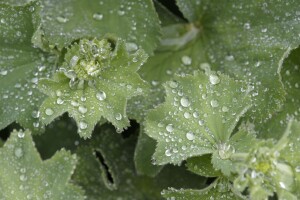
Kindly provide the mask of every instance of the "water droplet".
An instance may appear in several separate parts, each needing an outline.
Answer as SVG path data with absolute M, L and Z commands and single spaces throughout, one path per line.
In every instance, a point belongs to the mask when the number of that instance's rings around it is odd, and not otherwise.
M 178 87 L 178 83 L 174 81 L 170 81 L 169 84 L 170 87 L 175 89 L 176 88 Z
M 244 25 L 244 29 L 245 29 L 249 30 L 251 27 L 250 23 L 245 23 Z
M 38 111 L 33 111 L 32 113 L 32 117 L 36 119 L 37 118 L 39 118 L 40 114 L 40 112 Z
M 287 188 L 284 182 L 279 182 L 280 187 L 284 189 L 286 189 Z
M 35 8 L 34 6 L 30 6 L 29 9 L 30 12 L 34 12 Z
M 62 93 L 59 89 L 58 91 L 57 89 L 56 94 L 58 97 L 62 95 Z
M 106 98 L 106 93 L 104 91 L 100 91 L 96 93 L 96 98 L 101 101 L 105 100 Z
M 57 99 L 56 103 L 60 105 L 64 103 L 64 100 L 60 99 L 62 98 L 57 98 Z
M 24 132 L 18 132 L 18 137 L 20 138 L 24 138 L 25 134 Z
M 5 19 L 2 18 L 0 21 L 3 25 L 5 23 Z
M 82 102 L 85 102 L 87 98 L 84 96 L 83 96 L 80 98 Z
M 17 158 L 19 158 L 23 156 L 23 152 L 21 148 L 16 148 L 14 153 Z
M 211 100 L 210 103 L 213 108 L 215 108 L 219 106 L 219 104 L 217 100 Z
M 228 112 L 229 110 L 229 108 L 225 106 L 223 106 L 222 109 L 223 112 Z
M 23 174 L 21 175 L 20 175 L 19 179 L 22 181 L 26 181 L 27 179 L 27 177 Z
M 93 15 L 93 19 L 98 20 L 96 21 L 101 21 L 103 18 L 103 14 L 98 13 L 94 13 Z
M 66 18 L 61 16 L 57 16 L 59 17 L 56 17 L 56 20 L 60 23 L 67 23 L 65 22 L 70 21 Z
M 220 80 L 218 76 L 213 74 L 209 76 L 209 80 L 211 84 L 215 85 L 221 82 L 220 81 Z
M 187 139 L 192 141 L 193 140 L 195 139 L 195 136 L 193 132 L 190 131 L 186 133 L 186 137 Z
M 121 10 L 120 9 L 117 13 L 119 14 L 117 15 L 123 16 L 125 13 L 125 11 Z
M 79 112 L 83 114 L 85 114 L 87 112 L 87 108 L 83 106 L 79 106 L 78 109 Z
M 46 115 L 50 116 L 51 115 L 55 112 L 50 108 L 47 108 L 45 111 Z
M 228 61 L 233 61 L 234 60 L 234 56 L 233 55 L 229 55 L 224 58 Z
M 6 70 L 2 70 L 1 72 L 0 70 L 0 74 L 4 76 L 5 74 L 6 76 L 8 71 Z
M 192 59 L 188 56 L 182 56 L 181 60 L 184 65 L 191 65 L 192 63 Z
M 189 98 L 183 97 L 182 97 L 180 101 L 181 105 L 184 107 L 188 107 L 190 104 L 189 100 L 187 99 Z
M 265 28 L 261 30 L 261 32 L 266 33 L 267 32 L 267 28 Z
M 165 155 L 169 157 L 170 156 L 173 154 L 171 152 L 168 148 L 165 152 Z
M 172 124 L 168 124 L 166 127 L 166 130 L 169 132 L 173 132 L 174 129 Z
M 300 173 L 300 165 L 295 167 L 295 171 L 298 173 Z
M 77 56 L 73 56 L 70 61 L 70 63 L 69 63 L 71 67 L 73 67 L 78 63 L 79 57 Z
M 126 43 L 126 47 L 127 51 L 131 52 L 139 50 L 138 49 L 138 47 L 136 43 L 128 42 L 130 43 Z
M 119 121 L 120 120 L 122 119 L 122 115 L 119 113 L 118 112 L 115 116 L 115 119 Z
M 203 120 L 199 120 L 198 122 L 200 126 L 203 126 L 204 125 L 204 121 Z
M 72 99 L 71 104 L 71 105 L 75 107 L 79 106 L 79 103 L 77 101 L 73 101 Z
M 191 116 L 189 112 L 185 112 L 184 114 L 184 118 L 189 119 Z
M 82 121 L 80 121 L 79 124 L 79 128 L 81 129 L 85 129 L 89 126 L 88 125 L 86 122 Z

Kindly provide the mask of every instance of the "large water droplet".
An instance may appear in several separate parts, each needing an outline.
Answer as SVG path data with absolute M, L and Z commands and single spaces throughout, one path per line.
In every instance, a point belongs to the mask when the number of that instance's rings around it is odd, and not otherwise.
M 192 141 L 193 140 L 195 139 L 195 136 L 193 132 L 190 131 L 186 133 L 186 137 L 187 139 Z
M 51 108 L 47 108 L 45 111 L 46 115 L 51 116 L 54 112 Z
M 220 81 L 220 80 L 218 76 L 213 74 L 209 76 L 209 80 L 211 84 L 215 85 L 221 82 Z
M 172 155 L 171 150 L 167 149 L 165 152 L 165 155 L 169 157 L 170 156 Z
M 182 97 L 180 101 L 181 105 L 184 107 L 188 107 L 190 104 L 189 100 L 187 99 L 189 98 L 183 97 Z
M 223 106 L 222 109 L 223 112 L 228 112 L 229 110 L 229 108 L 225 106 Z
M 106 98 L 106 93 L 104 91 L 100 91 L 96 93 L 96 98 L 101 101 L 105 100 Z
M 166 127 L 166 129 L 168 132 L 172 132 L 174 129 L 172 124 L 168 124 Z
M 122 115 L 119 113 L 118 112 L 115 116 L 115 119 L 119 121 L 120 120 L 122 119 Z
M 79 57 L 77 56 L 73 56 L 70 61 L 70 66 L 73 67 L 78 63 Z
M 87 108 L 83 106 L 79 106 L 78 109 L 79 112 L 83 114 L 85 114 L 87 112 Z
M 88 125 L 86 122 L 82 121 L 80 121 L 79 124 L 79 128 L 81 129 L 85 129 L 89 126 Z

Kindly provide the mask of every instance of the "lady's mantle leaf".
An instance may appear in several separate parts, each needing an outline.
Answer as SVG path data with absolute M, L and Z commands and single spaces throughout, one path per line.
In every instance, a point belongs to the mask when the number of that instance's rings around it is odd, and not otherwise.
M 45 199 L 45 198 L 61 200 L 79 200 L 84 199 L 83 192 L 81 189 L 69 183 L 68 182 L 75 168 L 77 159 L 68 152 L 64 150 L 62 150 L 57 153 L 50 159 L 43 162 L 36 150 L 29 131 L 14 131 L 4 145 L 0 150 L 0 163 L 1 167 L 0 178 L 0 189 L 1 187 L 0 199 Z
M 193 76 L 189 75 L 184 77 L 178 77 L 176 81 L 168 82 L 165 86 L 167 95 L 165 103 L 159 106 L 154 110 L 149 112 L 146 122 L 146 133 L 151 137 L 158 141 L 158 145 L 154 157 L 158 164 L 173 163 L 178 164 L 182 161 L 190 157 L 211 153 L 218 150 L 224 153 L 229 149 L 227 145 L 228 140 L 235 126 L 239 119 L 247 110 L 250 106 L 250 100 L 247 88 L 243 83 L 235 81 L 224 75 L 217 75 L 212 72 L 207 75 L 201 73 L 197 73 Z
M 101 1 L 87 0 L 84 1 L 80 0 L 63 0 L 45 0 L 41 2 L 43 6 L 42 13 L 43 22 L 41 28 L 44 32 L 45 39 L 48 40 L 51 45 L 56 45 L 60 49 L 71 44 L 74 40 L 86 37 L 102 37 L 108 33 L 116 34 L 119 37 L 131 43 L 134 48 L 142 48 L 149 54 L 151 54 L 156 46 L 158 39 L 160 27 L 159 26 L 159 20 L 154 8 L 153 2 L 150 0 L 125 0 L 117 1 L 105 0 Z
M 36 24 L 39 19 L 38 17 L 39 7 L 38 3 L 30 3 L 26 6 L 14 7 L 0 4 L 0 47 L 0 100 L 0 130 L 14 121 L 18 122 L 24 127 L 35 130 L 40 127 L 38 120 L 38 108 L 45 96 L 38 91 L 36 87 L 40 77 L 47 77 L 51 72 L 53 60 L 42 52 L 32 47 L 31 42 L 31 38 L 34 32 Z
M 195 176 L 181 167 L 167 166 L 154 178 L 140 175 L 135 171 L 134 162 L 133 163 L 135 146 L 137 139 L 135 134 L 130 135 L 129 137 L 123 138 L 122 135 L 116 133 L 115 129 L 110 125 L 106 124 L 95 129 L 95 134 L 92 140 L 88 140 L 78 148 L 77 153 L 79 157 L 79 164 L 75 171 L 73 178 L 75 182 L 86 190 L 86 194 L 89 200 L 100 200 L 104 199 L 111 200 L 121 199 L 126 200 L 140 199 L 147 200 L 158 200 L 162 199 L 160 194 L 161 190 L 169 186 L 176 187 L 183 187 L 202 188 L 206 180 L 205 178 L 199 176 Z M 109 178 L 108 173 L 111 177 Z
M 196 69 L 205 63 L 209 63 L 214 70 L 220 70 L 238 79 L 250 82 L 252 89 L 251 93 L 253 102 L 253 106 L 247 114 L 254 120 L 259 122 L 264 120 L 280 109 L 284 101 L 284 89 L 280 80 L 280 70 L 282 66 L 282 62 L 289 52 L 300 44 L 300 39 L 299 35 L 300 29 L 299 4 L 298 0 L 284 1 L 279 0 L 265 1 L 250 0 L 248 1 L 228 0 L 221 3 L 217 0 L 177 0 L 178 6 L 190 23 L 181 25 L 188 27 L 185 35 L 182 39 L 169 37 L 162 40 L 160 49 L 165 49 L 169 47 L 168 51 L 158 51 L 153 59 L 159 64 L 154 63 L 153 69 L 158 68 L 162 69 L 164 73 L 168 72 L 173 73 L 180 67 L 183 72 L 192 68 Z M 168 26 L 170 30 L 174 30 L 174 26 Z M 174 51 L 177 46 L 178 50 Z
M 133 53 L 129 53 L 123 40 L 110 41 L 106 39 L 99 40 L 95 39 L 91 41 L 84 39 L 77 44 L 74 44 L 68 51 L 65 57 L 65 61 L 60 71 L 56 73 L 52 79 L 44 79 L 40 81 L 40 90 L 49 96 L 43 103 L 40 109 L 40 116 L 43 122 L 47 124 L 65 112 L 68 112 L 76 121 L 79 128 L 78 131 L 83 138 L 90 137 L 96 123 L 103 117 L 112 123 L 116 128 L 121 129 L 129 125 L 129 121 L 126 115 L 126 109 L 127 99 L 140 94 L 147 89 L 147 85 L 139 76 L 136 72 L 148 57 L 141 49 Z
M 231 184 L 226 180 L 218 179 L 208 187 L 204 189 L 200 190 L 190 189 L 185 189 L 177 190 L 173 188 L 169 188 L 168 190 L 163 190 L 162 194 L 166 199 L 171 200 L 200 200 L 213 200 L 211 199 L 220 200 L 218 199 L 227 200 L 238 200 L 243 199 L 243 198 L 233 192 Z

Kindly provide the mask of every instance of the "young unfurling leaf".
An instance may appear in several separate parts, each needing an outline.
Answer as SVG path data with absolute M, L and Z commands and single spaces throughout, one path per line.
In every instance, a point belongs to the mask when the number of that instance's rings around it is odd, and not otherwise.
M 43 122 L 47 124 L 57 117 L 66 112 L 76 120 L 79 134 L 85 138 L 90 137 L 96 123 L 103 117 L 112 123 L 118 129 L 122 129 L 130 125 L 126 115 L 126 108 L 127 100 L 134 96 L 142 94 L 144 90 L 147 90 L 147 85 L 139 76 L 136 72 L 139 68 L 147 59 L 147 56 L 142 49 L 130 54 L 126 48 L 126 43 L 120 39 L 114 41 L 106 39 L 99 40 L 95 39 L 91 40 L 84 39 L 69 48 L 63 65 L 52 79 L 44 79 L 40 81 L 40 90 L 49 96 L 43 103 L 40 109 L 40 116 Z

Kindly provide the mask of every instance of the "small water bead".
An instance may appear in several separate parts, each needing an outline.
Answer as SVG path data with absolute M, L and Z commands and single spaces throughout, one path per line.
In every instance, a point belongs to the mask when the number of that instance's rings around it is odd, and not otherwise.
M 122 115 L 119 113 L 118 112 L 115 116 L 115 119 L 119 121 L 120 120 L 122 119 Z
M 103 18 L 103 14 L 98 13 L 94 13 L 93 15 L 93 19 L 98 20 L 96 21 L 101 21 Z
M 168 148 L 165 152 L 165 155 L 169 157 L 170 156 L 173 154 L 171 152 Z
M 73 56 L 70 61 L 69 63 L 71 67 L 73 67 L 78 63 L 79 57 L 77 56 Z
M 244 29 L 245 29 L 249 30 L 251 27 L 250 23 L 245 23 L 244 25 Z
M 86 122 L 82 121 L 80 121 L 79 124 L 79 128 L 81 129 L 85 129 L 89 126 L 88 125 Z
M 27 177 L 23 174 L 21 175 L 20 175 L 19 179 L 22 181 L 26 181 L 27 179 Z
M 169 132 L 173 132 L 174 129 L 172 124 L 168 124 L 166 127 L 166 130 Z
M 40 114 L 40 112 L 38 111 L 33 111 L 32 113 L 32 117 L 36 119 L 37 118 L 39 118 Z
M 64 103 L 64 100 L 60 99 L 62 98 L 57 98 L 56 103 L 60 105 Z
M 125 11 L 121 10 L 120 10 L 117 12 L 119 16 L 123 16 L 125 13 Z
M 217 100 L 211 100 L 210 103 L 213 108 L 215 108 L 219 106 L 219 104 Z
M 185 112 L 184 114 L 184 118 L 189 119 L 191 116 L 189 112 Z
M 61 16 L 57 16 L 59 17 L 56 17 L 56 20 L 60 23 L 65 23 L 69 21 L 70 20 L 66 18 Z
M 0 21 L 3 25 L 5 23 L 5 19 L 2 18 Z
M 211 84 L 215 85 L 221 82 L 220 81 L 220 80 L 218 76 L 213 74 L 209 76 L 209 80 Z
M 83 106 L 79 106 L 78 109 L 79 112 L 83 114 L 85 114 L 86 113 L 88 109 L 87 108 Z
M 82 102 L 85 102 L 87 98 L 84 96 L 83 96 L 80 98 Z
M 128 42 L 130 43 L 126 43 L 126 47 L 127 51 L 131 52 L 139 50 L 138 49 L 138 47 L 136 43 Z
M 101 101 L 105 100 L 106 98 L 106 93 L 104 91 L 100 91 L 96 93 L 96 98 Z
M 71 104 L 71 105 L 75 107 L 79 106 L 79 103 L 77 101 L 73 101 L 72 99 Z
M 18 132 L 18 134 L 17 134 L 19 138 L 24 138 L 25 134 L 24 132 Z
M 199 113 L 198 112 L 194 112 L 193 115 L 194 118 L 198 118 L 199 117 Z
M 39 122 L 34 122 L 33 125 L 36 129 L 37 128 L 39 127 Z
M 261 32 L 266 33 L 267 32 L 267 28 L 265 28 L 261 30 Z
M 170 81 L 169 84 L 170 87 L 175 89 L 176 88 L 178 87 L 178 83 L 174 81 Z
M 54 111 L 50 108 L 47 108 L 45 111 L 46 115 L 50 116 L 53 115 Z
M 295 167 L 295 172 L 300 173 L 300 165 L 298 166 Z
M 188 56 L 182 56 L 181 60 L 184 65 L 191 65 L 192 63 L 192 59 Z
M 59 89 L 58 91 L 57 89 L 56 94 L 58 97 L 62 95 L 62 93 Z
M 7 75 L 8 71 L 6 70 L 2 70 L 1 72 L 0 70 L 0 74 L 4 76 Z
M 195 136 L 193 132 L 190 131 L 186 133 L 186 137 L 187 139 L 192 141 L 193 140 L 195 139 Z
M 223 112 L 228 112 L 229 110 L 229 108 L 225 106 L 223 106 L 222 109 Z
M 19 158 L 23 156 L 23 152 L 21 148 L 16 148 L 14 153 L 17 158 Z
M 204 121 L 203 120 L 199 120 L 198 122 L 200 126 L 203 126 L 204 125 Z
M 183 97 L 182 97 L 180 101 L 181 105 L 184 107 L 188 107 L 190 104 L 189 100 L 187 99 L 189 98 Z

